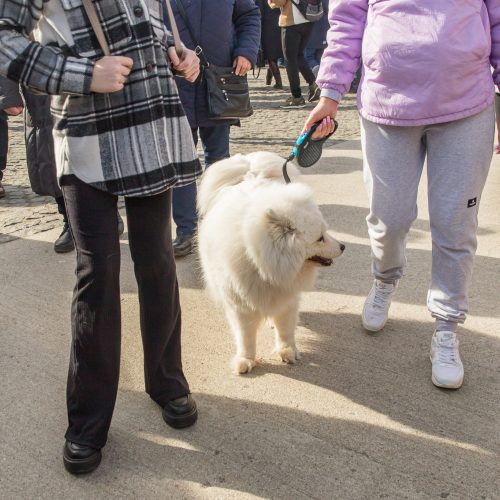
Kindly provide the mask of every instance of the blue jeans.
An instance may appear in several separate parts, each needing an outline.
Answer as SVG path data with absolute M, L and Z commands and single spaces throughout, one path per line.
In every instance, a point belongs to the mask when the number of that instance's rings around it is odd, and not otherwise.
M 2 110 L 0 110 L 0 182 L 3 177 L 3 171 L 6 167 L 7 162 L 8 144 L 8 126 L 7 117 L 6 113 Z
M 197 191 L 195 182 L 186 186 L 174 188 L 173 193 L 172 210 L 174 222 L 176 223 L 176 230 L 177 236 L 182 236 L 191 235 L 195 232 L 197 224 L 196 201 Z M 203 145 L 205 168 L 209 167 L 213 163 L 224 158 L 229 157 L 229 139 L 230 125 L 218 125 L 220 126 L 192 128 L 193 139 L 196 146 L 198 141 L 198 132 Z
M 320 64 L 321 59 L 324 49 L 309 48 L 305 48 L 304 54 L 306 61 L 310 67 L 312 69 Z

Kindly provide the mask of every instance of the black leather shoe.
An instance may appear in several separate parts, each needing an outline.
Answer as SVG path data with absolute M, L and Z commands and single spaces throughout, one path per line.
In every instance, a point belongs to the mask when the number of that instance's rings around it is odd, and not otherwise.
M 65 443 L 63 450 L 63 461 L 66 470 L 72 474 L 83 474 L 92 472 L 99 466 L 102 456 L 101 450 L 73 443 L 67 440 Z
M 124 232 L 124 222 L 119 212 L 117 213 L 118 219 L 118 231 L 119 235 L 122 235 Z
M 196 422 L 198 414 L 196 403 L 190 394 L 173 400 L 170 400 L 164 408 L 162 414 L 164 421 L 170 426 L 174 428 L 183 428 L 191 426 Z
M 70 252 L 74 250 L 74 243 L 71 231 L 69 227 L 68 223 L 64 223 L 63 231 L 57 239 L 54 244 L 54 249 L 56 253 L 65 253 Z
M 177 257 L 185 256 L 193 252 L 193 245 L 194 235 L 178 235 L 173 242 L 174 256 Z

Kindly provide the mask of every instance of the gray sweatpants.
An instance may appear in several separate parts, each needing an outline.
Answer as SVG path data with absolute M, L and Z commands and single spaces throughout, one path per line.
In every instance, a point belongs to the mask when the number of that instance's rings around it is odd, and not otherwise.
M 372 271 L 375 277 L 386 282 L 395 282 L 402 277 L 406 263 L 405 252 L 406 239 L 411 225 L 417 218 L 417 192 L 426 156 L 427 158 L 428 200 L 432 241 L 432 278 L 427 300 L 428 307 L 433 317 L 462 324 L 468 311 L 468 287 L 471 279 L 473 260 L 477 245 L 478 207 L 492 158 L 495 126 L 495 114 L 493 105 L 483 112 L 461 120 L 434 125 L 405 127 L 380 125 L 361 118 L 361 132 L 364 161 L 364 180 L 369 195 L 370 211 L 367 221 L 372 251 Z

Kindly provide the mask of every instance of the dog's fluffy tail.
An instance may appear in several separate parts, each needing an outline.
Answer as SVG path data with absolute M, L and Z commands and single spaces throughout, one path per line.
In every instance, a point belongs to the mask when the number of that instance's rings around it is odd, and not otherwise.
M 210 166 L 205 172 L 202 177 L 198 192 L 197 199 L 198 212 L 201 217 L 206 213 L 220 190 L 225 187 L 235 185 L 240 183 L 250 169 L 250 164 L 245 155 L 238 154 L 229 158 L 217 162 Z
M 202 177 L 197 199 L 198 211 L 200 216 L 206 214 L 218 193 L 223 188 L 239 184 L 246 178 L 262 179 L 280 182 L 284 182 L 282 171 L 284 159 L 276 153 L 266 152 L 257 152 L 246 155 L 238 154 L 229 158 L 219 161 L 210 166 L 205 172 Z M 296 167 L 290 164 L 287 167 L 288 174 L 292 179 L 300 174 Z

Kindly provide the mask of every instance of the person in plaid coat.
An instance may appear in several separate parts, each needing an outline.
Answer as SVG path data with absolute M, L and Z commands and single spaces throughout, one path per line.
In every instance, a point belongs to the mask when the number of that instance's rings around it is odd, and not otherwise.
M 164 28 L 161 0 L 94 0 L 94 6 L 112 54 L 104 57 L 81 0 L 3 0 L 0 4 L 0 74 L 21 83 L 35 91 L 53 95 L 51 108 L 54 119 L 54 144 L 58 175 L 77 252 L 77 277 L 72 306 L 72 341 L 67 388 L 68 426 L 63 454 L 65 469 L 75 474 L 93 471 L 99 464 L 110 425 L 117 392 L 120 360 L 120 292 L 119 283 L 120 251 L 117 217 L 117 196 L 124 195 L 128 222 L 129 243 L 138 284 L 145 369 L 145 386 L 150 397 L 162 407 L 164 420 L 173 427 L 191 426 L 197 418 L 197 410 L 182 369 L 180 336 L 181 322 L 178 288 L 170 236 L 171 188 L 192 183 L 201 172 L 189 125 L 180 101 L 171 68 L 193 82 L 199 74 L 199 61 L 194 52 L 185 48 L 180 58 L 176 54 L 172 36 Z

